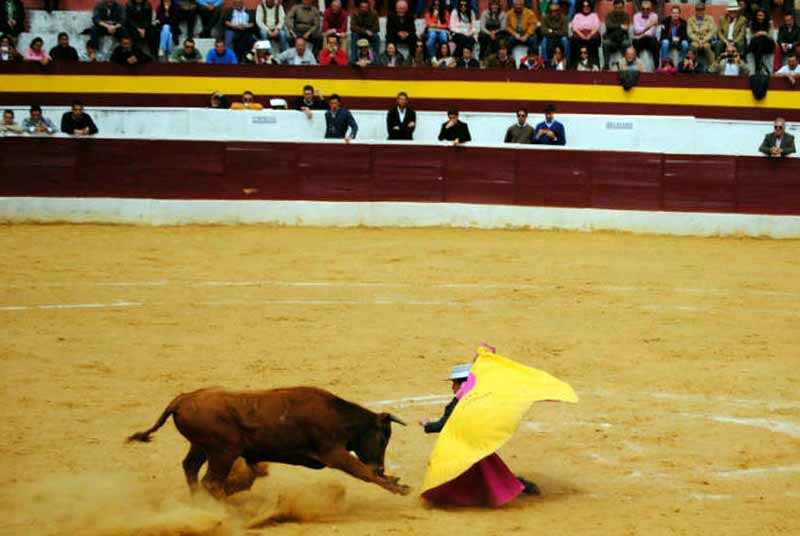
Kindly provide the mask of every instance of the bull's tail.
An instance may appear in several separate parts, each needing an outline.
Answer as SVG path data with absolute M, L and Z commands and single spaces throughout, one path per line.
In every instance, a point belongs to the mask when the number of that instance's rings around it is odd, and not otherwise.
M 136 441 L 141 442 L 150 442 L 151 438 L 150 436 L 165 424 L 169 417 L 174 414 L 177 409 L 178 402 L 181 396 L 174 399 L 166 408 L 160 416 L 156 423 L 152 427 L 145 431 L 134 433 L 126 439 L 128 443 Z

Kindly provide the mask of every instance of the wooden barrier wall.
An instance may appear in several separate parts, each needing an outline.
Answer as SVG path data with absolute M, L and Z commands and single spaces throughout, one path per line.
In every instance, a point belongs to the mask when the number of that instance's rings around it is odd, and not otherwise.
M 4 138 L 0 155 L 0 196 L 99 197 L 174 199 L 249 199 L 270 200 L 439 202 L 671 211 L 800 215 L 800 159 L 581 151 L 402 145 L 260 143 L 42 138 Z

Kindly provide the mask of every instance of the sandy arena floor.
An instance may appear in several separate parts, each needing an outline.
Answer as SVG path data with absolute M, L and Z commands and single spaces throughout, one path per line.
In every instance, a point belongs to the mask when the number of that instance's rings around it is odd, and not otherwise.
M 372 535 L 494 534 L 621 535 L 698 534 L 717 535 L 800 534 L 800 241 L 701 239 L 529 231 L 317 229 L 246 227 L 145 228 L 102 226 L 6 226 L 0 234 L 0 320 L 3 332 L 0 355 L 0 533 L 18 535 L 337 534 Z M 501 454 L 513 469 L 540 484 L 543 497 L 519 499 L 501 510 L 434 510 L 423 505 L 416 494 L 401 498 L 336 472 L 271 465 L 271 474 L 225 506 L 202 500 L 190 502 L 179 463 L 188 446 L 170 421 L 149 445 L 124 445 L 126 435 L 150 426 L 175 394 L 210 384 L 252 389 L 301 384 L 317 385 L 375 409 L 387 408 L 413 423 L 439 415 L 450 393 L 443 378 L 452 364 L 469 360 L 481 339 L 497 345 L 501 354 L 553 373 L 576 387 L 580 404 L 538 404 Z M 387 453 L 388 470 L 418 490 L 433 440 L 416 425 L 396 428 Z M 243 526 L 276 513 L 292 521 L 249 532 Z

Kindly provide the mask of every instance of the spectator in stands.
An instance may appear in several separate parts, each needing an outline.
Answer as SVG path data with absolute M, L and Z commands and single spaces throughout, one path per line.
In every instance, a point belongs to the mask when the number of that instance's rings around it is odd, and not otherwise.
M 246 110 L 259 111 L 263 110 L 263 105 L 255 101 L 255 98 L 253 93 L 249 91 L 245 91 L 242 96 L 242 102 L 235 102 L 231 104 L 230 109 L 235 110 Z
M 175 63 L 199 63 L 203 61 L 202 55 L 196 47 L 195 41 L 190 38 L 185 39 L 182 47 L 175 50 L 170 57 L 170 62 Z
M 317 65 L 317 62 L 312 52 L 308 46 L 306 41 L 301 37 L 297 37 L 294 42 L 295 46 L 286 50 L 279 55 L 277 59 L 281 64 L 296 65 Z
M 554 49 L 549 61 L 546 63 L 546 67 L 551 70 L 560 71 L 567 71 L 567 62 L 566 57 L 562 48 L 559 44 Z
M 52 13 L 53 10 L 57 10 L 59 9 L 58 4 L 59 4 L 59 0 L 44 0 L 44 5 L 45 9 L 48 13 Z
M 602 40 L 602 44 L 604 55 L 604 69 L 608 69 L 611 61 L 611 55 L 617 52 L 623 52 L 627 47 L 631 45 L 629 30 L 631 22 L 630 16 L 625 10 L 625 0 L 614 0 L 612 11 L 607 14 L 605 19 L 606 33 Z
M 398 45 L 405 45 L 409 51 L 414 44 L 417 37 L 415 27 L 414 18 L 408 11 L 408 3 L 404 0 L 398 0 L 395 6 L 395 10 L 388 14 L 386 25 L 386 42 Z
M 222 38 L 216 38 L 214 48 L 208 51 L 206 57 L 206 63 L 213 64 L 238 64 L 238 60 L 234 52 L 226 46 L 225 40 Z
M 711 66 L 715 61 L 714 50 L 716 43 L 717 28 L 712 17 L 706 15 L 705 2 L 700 2 L 695 5 L 695 16 L 689 19 L 687 26 L 687 34 L 692 49 L 699 53 L 702 49 L 704 53 L 707 66 Z
M 135 48 L 139 48 L 154 57 L 158 57 L 158 41 L 159 37 L 156 33 L 153 24 L 154 16 L 152 7 L 149 1 L 145 0 L 128 0 L 125 12 L 125 25 L 126 35 L 131 38 Z
M 367 39 L 363 38 L 357 41 L 357 50 L 355 59 L 350 64 L 357 67 L 364 67 L 378 65 L 380 60 L 373 53 Z
M 680 17 L 680 8 L 676 6 L 672 6 L 670 17 L 664 19 L 661 36 L 662 37 L 661 46 L 661 59 L 668 58 L 670 49 L 679 49 L 681 62 L 685 56 L 689 47 L 686 21 Z
M 586 46 L 582 46 L 579 50 L 578 60 L 575 65 L 575 70 L 585 72 L 596 72 L 600 70 L 598 65 L 594 62 L 590 56 L 588 48 Z
M 520 59 L 519 69 L 523 70 L 540 71 L 545 69 L 544 60 L 539 55 L 536 47 L 528 47 L 527 55 Z
M 0 62 L 19 62 L 23 61 L 22 55 L 18 53 L 14 45 L 14 41 L 10 36 L 2 35 L 0 38 Z
M 729 0 L 725 16 L 720 19 L 717 33 L 716 54 L 718 56 L 727 49 L 728 45 L 734 45 L 742 58 L 746 55 L 746 35 L 749 22 L 736 0 Z
M 202 23 L 202 30 L 200 34 L 200 38 L 210 38 L 215 29 L 219 26 L 222 16 L 222 10 L 223 0 L 196 0 L 197 6 L 197 11 Z
M 209 108 L 222 110 L 223 109 L 229 109 L 230 105 L 225 95 L 220 92 L 216 91 L 211 95 L 210 101 Z
M 321 15 L 313 0 L 302 0 L 302 3 L 294 5 L 289 11 L 286 16 L 286 28 L 291 40 L 295 40 L 300 37 L 310 44 L 312 49 L 317 49 L 321 48 Z
M 455 66 L 456 60 L 451 54 L 449 43 L 440 43 L 437 51 L 435 57 L 430 60 L 433 67 L 447 68 Z
M 754 57 L 755 67 L 757 72 L 762 65 L 764 56 L 774 52 L 775 47 L 775 43 L 772 38 L 772 24 L 768 17 L 766 10 L 760 8 L 756 13 L 755 18 L 751 23 L 751 38 L 749 48 Z
M 331 35 L 336 36 L 339 41 L 345 39 L 347 35 L 348 13 L 342 7 L 341 0 L 333 0 L 328 8 L 324 12 L 322 22 L 322 31 L 325 38 Z
M 406 64 L 406 60 L 402 53 L 397 50 L 397 46 L 391 42 L 387 42 L 384 53 L 382 53 L 379 59 L 379 65 L 389 67 L 400 67 Z
M 89 114 L 84 112 L 84 104 L 77 100 L 72 103 L 71 111 L 65 112 L 62 117 L 61 124 L 61 132 L 67 134 L 77 136 L 84 136 L 93 135 L 98 133 L 98 129 Z
M 378 14 L 375 10 L 371 8 L 368 0 L 358 0 L 358 9 L 353 12 L 350 18 L 350 29 L 351 57 L 355 62 L 359 53 L 357 43 L 363 39 L 367 40 L 373 57 L 377 57 L 378 55 L 380 41 L 379 30 L 379 19 Z
M 678 65 L 678 72 L 686 74 L 704 74 L 707 70 L 702 64 L 697 61 L 697 52 L 691 47 L 687 52 L 687 54 L 683 61 Z M 709 68 L 714 64 L 709 64 Z
M 326 36 L 326 47 L 320 52 L 319 59 L 319 65 L 331 65 L 346 66 L 349 62 L 347 53 L 340 47 L 339 38 L 334 34 Z
M 503 143 L 526 144 L 531 144 L 533 140 L 534 129 L 527 123 L 528 111 L 524 108 L 519 108 L 516 112 L 517 121 L 518 122 L 508 128 Z
M 255 13 L 251 10 L 246 9 L 244 5 L 244 0 L 233 0 L 232 7 L 228 9 L 223 17 L 223 22 L 225 29 L 224 36 L 226 47 L 233 50 L 236 55 L 237 59 L 243 58 L 246 53 L 250 51 L 256 39 L 255 35 Z
M 746 76 L 750 73 L 746 64 L 739 53 L 738 48 L 732 43 L 727 45 L 725 52 L 718 56 L 717 60 L 710 70 L 710 72 L 726 76 Z
M 288 47 L 288 35 L 285 26 L 285 13 L 283 5 L 275 0 L 261 0 L 256 11 L 256 22 L 259 28 L 262 39 L 267 39 L 272 42 L 273 48 L 277 46 L 279 52 L 285 51 Z
M 571 64 L 575 62 L 577 58 L 577 53 L 583 45 L 589 50 L 590 56 L 595 63 L 599 62 L 599 50 L 601 43 L 601 38 L 600 34 L 601 24 L 599 17 L 593 11 L 592 3 L 588 0 L 582 0 L 581 4 L 581 12 L 575 15 L 572 21 L 572 30 L 573 34 L 572 41 L 570 45 L 574 57 L 567 55 Z
M 0 10 L 0 35 L 6 35 L 16 39 L 19 34 L 25 31 L 24 27 L 26 15 L 22 0 L 3 0 Z
M 432 0 L 428 8 L 425 18 L 427 37 L 427 50 L 430 57 L 434 57 L 440 43 L 448 43 L 450 39 L 449 29 L 450 13 L 443 5 L 442 0 Z
M 451 39 L 456 43 L 456 48 L 453 55 L 458 58 L 462 56 L 464 47 L 468 46 L 472 48 L 476 43 L 477 30 L 475 23 L 475 16 L 472 10 L 470 9 L 468 0 L 458 0 L 457 8 L 452 10 L 450 17 L 450 25 Z
M 511 50 L 518 45 L 522 45 L 528 48 L 538 48 L 537 33 L 538 19 L 535 12 L 523 6 L 523 0 L 514 0 L 513 8 L 506 13 L 506 30 L 509 35 L 511 40 L 509 44 Z
M 558 3 L 552 1 L 547 8 L 548 10 L 542 21 L 542 56 L 546 64 L 551 57 L 556 46 L 561 46 L 562 51 L 569 51 L 570 44 L 568 39 L 569 23 L 568 19 L 564 16 Z
M 347 143 L 356 137 L 358 130 L 358 126 L 354 118 L 351 113 L 340 105 L 340 97 L 336 94 L 332 94 L 329 98 L 328 102 L 329 108 L 325 113 L 326 127 L 325 138 L 342 139 Z M 348 136 L 348 126 L 350 130 L 350 134 Z
M 178 8 L 173 4 L 172 0 L 161 0 L 155 14 L 155 29 L 158 35 L 158 47 L 157 56 L 159 60 L 171 56 L 173 48 L 177 47 L 180 32 L 178 14 Z
M 631 46 L 626 49 L 623 57 L 612 66 L 612 70 L 617 71 L 636 71 L 640 72 L 644 71 L 644 65 L 637 55 L 635 47 Z
M 307 118 L 311 120 L 313 116 L 313 110 L 323 110 L 328 109 L 319 90 L 315 90 L 310 84 L 303 87 L 303 95 L 299 97 L 295 100 L 294 107 L 295 110 L 303 111 Z
M 133 66 L 149 62 L 151 59 L 147 54 L 140 49 L 134 47 L 133 42 L 131 37 L 125 35 L 120 39 L 120 43 L 113 51 L 110 60 L 113 63 L 124 66 Z
M 659 26 L 659 19 L 657 15 L 652 12 L 652 3 L 648 0 L 644 0 L 641 5 L 641 11 L 635 14 L 633 18 L 633 23 L 634 33 L 632 42 L 637 55 L 644 50 L 650 51 L 654 65 L 658 65 L 660 56 L 659 52 L 660 48 L 659 42 L 657 38 L 657 33 Z
M 389 140 L 412 140 L 414 131 L 416 126 L 416 115 L 415 110 L 408 106 L 408 95 L 404 92 L 400 92 L 397 96 L 397 105 L 388 111 L 386 121 Z
M 775 119 L 773 132 L 766 135 L 759 149 L 760 152 L 768 156 L 778 158 L 782 158 L 796 152 L 796 150 L 793 136 L 785 132 L 785 120 L 779 117 Z
M 467 123 L 459 121 L 459 110 L 451 109 L 447 112 L 448 120 L 442 124 L 438 138 L 439 141 L 448 141 L 457 146 L 471 141 L 471 137 Z
M 187 25 L 187 38 L 193 38 L 197 15 L 198 15 L 198 5 L 196 0 L 175 0 L 177 5 L 176 14 L 178 24 L 185 21 Z
M 32 61 L 37 62 L 44 66 L 48 65 L 50 63 L 51 59 L 47 52 L 43 48 L 43 40 L 39 37 L 35 37 L 30 43 L 30 45 L 26 52 L 24 57 L 25 61 Z
M 1 126 L 0 124 L 0 132 L 3 132 L 5 134 L 22 134 L 24 131 L 22 127 L 14 121 L 14 111 L 10 109 L 6 109 L 3 113 L 3 121 Z
M 473 57 L 473 52 L 472 47 L 468 46 L 464 46 L 463 53 L 461 58 L 457 59 L 455 66 L 457 68 L 480 68 L 481 66 L 478 60 Z
M 791 53 L 800 54 L 800 25 L 795 24 L 794 14 L 790 13 L 784 15 L 783 23 L 780 27 L 778 32 L 777 43 L 775 54 L 774 70 L 781 68 L 783 56 Z
M 534 127 L 533 143 L 551 145 L 566 145 L 566 136 L 564 126 L 559 122 L 554 119 L 555 108 L 551 103 L 544 107 L 545 120 Z
M 655 72 L 661 74 L 677 74 L 678 70 L 673 61 L 671 57 L 667 57 L 662 59 L 660 64 L 658 68 L 657 68 Z
M 58 44 L 50 50 L 49 55 L 54 62 L 79 61 L 79 57 L 77 51 L 74 47 L 70 46 L 68 33 L 64 32 L 58 33 Z
M 651 7 L 658 20 L 663 15 L 664 11 L 665 0 L 656 0 L 651 3 Z M 649 0 L 633 0 L 634 9 L 637 13 L 644 10 L 644 2 Z M 656 4 L 653 6 L 652 4 Z
M 265 39 L 265 40 L 256 41 L 251 50 L 244 58 L 244 63 L 255 65 L 280 65 L 276 58 L 272 54 L 272 45 L 270 41 Z
M 124 24 L 124 10 L 121 4 L 113 0 L 99 0 L 95 6 L 93 12 L 92 21 L 93 25 L 90 31 L 90 38 L 87 44 L 87 50 L 91 60 L 95 60 L 101 37 L 108 35 L 118 38 L 124 33 L 123 22 Z
M 501 43 L 496 53 L 488 57 L 486 61 L 486 68 L 505 69 L 516 69 L 516 65 L 514 59 L 509 54 L 507 45 Z
M 501 9 L 500 0 L 490 0 L 488 8 L 480 15 L 479 32 L 479 42 L 481 57 L 487 60 L 491 55 L 496 54 L 502 42 L 506 41 L 508 37 L 506 30 L 506 13 Z
M 800 77 L 800 65 L 798 65 L 798 57 L 793 53 L 787 56 L 787 64 L 781 67 L 775 74 L 776 77 L 785 77 L 789 82 L 791 86 L 796 86 L 798 77 Z
M 22 126 L 25 132 L 32 134 L 46 134 L 50 135 L 56 133 L 56 127 L 49 119 L 43 116 L 41 107 L 38 105 L 32 105 L 30 108 L 29 117 L 24 120 Z
M 415 42 L 415 47 L 407 61 L 408 65 L 412 67 L 430 67 L 430 59 L 428 54 L 428 50 L 425 43 L 419 37 Z

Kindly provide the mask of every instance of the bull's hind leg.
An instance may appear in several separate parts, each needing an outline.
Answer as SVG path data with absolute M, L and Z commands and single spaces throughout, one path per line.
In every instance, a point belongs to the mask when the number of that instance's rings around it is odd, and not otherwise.
M 218 452 L 208 455 L 208 469 L 202 480 L 202 484 L 213 497 L 220 499 L 226 495 L 225 482 L 238 455 L 237 453 Z
M 206 460 L 206 455 L 203 449 L 194 444 L 191 444 L 190 449 L 183 461 L 182 464 L 186 479 L 188 485 L 192 494 L 196 492 L 198 488 L 198 474 L 201 467 Z
M 405 495 L 410 492 L 410 487 L 406 485 L 402 485 L 398 483 L 399 479 L 395 477 L 389 477 L 377 475 L 373 470 L 351 454 L 345 449 L 340 447 L 325 453 L 320 456 L 320 461 L 328 467 L 338 469 L 364 481 L 376 484 L 393 493 L 398 494 Z

